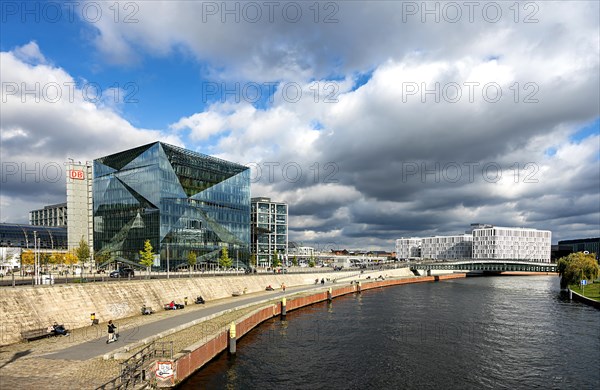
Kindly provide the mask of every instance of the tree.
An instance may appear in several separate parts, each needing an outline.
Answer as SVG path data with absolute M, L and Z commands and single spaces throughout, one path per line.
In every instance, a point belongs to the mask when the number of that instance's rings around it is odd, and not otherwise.
M 67 265 L 71 266 L 77 263 L 78 262 L 78 258 L 77 255 L 70 251 L 68 252 L 66 252 L 64 256 L 64 263 Z
M 294 255 L 292 261 L 292 265 L 294 266 L 298 266 L 298 261 L 296 255 Z
M 95 252 L 94 259 L 97 267 L 98 266 L 105 263 L 106 263 L 111 259 L 111 255 L 109 251 L 97 251 L 99 252 Z
M 272 266 L 274 267 L 278 267 L 281 265 L 281 261 L 280 261 L 278 252 L 279 251 L 275 250 L 272 255 Z
M 197 260 L 197 256 L 195 252 L 190 252 L 188 255 L 188 268 L 190 276 L 191 278 L 191 268 L 196 266 Z
M 311 255 L 308 263 L 308 266 L 312 268 L 313 266 L 314 268 L 316 264 L 315 263 L 314 257 L 315 256 Z
M 34 263 L 34 259 L 35 259 L 33 251 L 29 250 L 28 250 L 21 252 L 21 261 L 22 265 L 33 265 Z
M 570 285 L 574 284 L 578 284 L 580 280 L 595 280 L 598 276 L 600 272 L 600 268 L 597 261 L 595 259 L 595 254 L 585 254 L 581 252 L 572 253 L 565 257 L 560 258 L 557 265 L 557 269 L 561 278 L 561 288 L 566 288 Z
M 153 248 L 150 242 L 150 240 L 145 240 L 144 245 L 144 250 L 139 250 L 140 256 L 140 264 L 146 266 L 148 273 L 148 277 L 150 274 L 150 267 L 153 265 L 154 261 L 154 257 Z
M 255 253 L 252 253 L 250 259 L 250 265 L 254 267 L 256 267 L 257 263 L 257 258 Z
M 90 249 L 88 244 L 84 238 L 83 236 L 82 236 L 78 246 L 75 250 L 75 254 L 81 263 L 82 274 L 84 269 L 85 263 L 89 260 L 90 256 Z
M 226 269 L 231 267 L 232 265 L 232 259 L 229 258 L 227 248 L 223 247 L 221 252 L 221 256 L 219 260 L 219 266 Z

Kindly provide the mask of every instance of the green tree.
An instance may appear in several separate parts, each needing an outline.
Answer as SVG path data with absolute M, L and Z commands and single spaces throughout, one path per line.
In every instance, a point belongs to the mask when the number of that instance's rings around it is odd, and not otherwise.
M 279 259 L 279 255 L 277 250 L 275 250 L 272 255 L 272 266 L 275 267 L 279 267 L 281 264 L 281 260 Z
M 600 272 L 600 268 L 597 261 L 595 259 L 595 254 L 585 254 L 581 252 L 572 253 L 567 256 L 560 259 L 557 264 L 557 268 L 560 276 L 561 276 L 561 288 L 565 288 L 573 284 L 578 284 L 581 279 L 592 280 L 597 279 Z
M 231 267 L 232 265 L 232 260 L 228 255 L 228 249 L 225 247 L 223 247 L 221 252 L 221 256 L 219 260 L 219 266 L 226 269 Z
M 188 260 L 187 258 L 188 265 L 188 269 L 190 277 L 191 277 L 191 270 L 193 266 L 194 268 L 197 262 L 197 256 L 195 252 L 190 252 L 188 255 Z
M 85 265 L 85 263 L 89 260 L 90 256 L 90 249 L 88 244 L 82 235 L 79 245 L 75 250 L 75 253 L 78 259 L 81 264 L 82 275 L 83 277 L 83 272 Z
M 108 251 L 98 251 L 97 253 L 96 251 L 94 258 L 97 267 L 98 266 L 108 262 L 111 258 L 111 253 Z
M 292 261 L 292 265 L 294 266 L 298 266 L 298 260 L 296 256 L 297 255 L 294 255 Z
M 250 264 L 252 267 L 256 267 L 257 263 L 257 258 L 255 253 L 252 253 L 250 259 Z
M 311 254 L 310 260 L 309 258 L 308 266 L 312 268 L 313 266 L 314 268 L 316 264 L 315 263 L 314 257 Z
M 154 261 L 154 257 L 153 248 L 150 242 L 150 240 L 145 240 L 144 245 L 144 250 L 139 251 L 140 255 L 140 264 L 141 264 L 147 267 L 148 275 L 149 277 L 152 264 L 153 265 Z

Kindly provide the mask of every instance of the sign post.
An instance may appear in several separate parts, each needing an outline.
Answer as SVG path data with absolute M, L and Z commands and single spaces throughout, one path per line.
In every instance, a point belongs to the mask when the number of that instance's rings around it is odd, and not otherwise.
M 580 281 L 582 288 L 582 295 L 584 295 L 584 290 L 586 283 L 587 285 L 587 280 L 584 279 Z

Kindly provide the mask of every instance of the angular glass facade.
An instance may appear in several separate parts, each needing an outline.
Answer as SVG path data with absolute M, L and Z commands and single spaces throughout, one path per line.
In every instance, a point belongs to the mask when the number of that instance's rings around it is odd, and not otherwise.
M 217 262 L 222 248 L 227 247 L 231 258 L 247 264 L 250 239 L 250 171 L 247 167 L 160 142 L 156 142 L 94 160 L 94 249 L 99 252 L 108 252 L 114 257 L 119 256 L 137 262 L 145 240 L 149 239 L 155 252 L 160 254 L 161 268 L 165 268 L 168 254 L 171 267 L 187 263 L 188 253 L 195 252 L 200 265 Z

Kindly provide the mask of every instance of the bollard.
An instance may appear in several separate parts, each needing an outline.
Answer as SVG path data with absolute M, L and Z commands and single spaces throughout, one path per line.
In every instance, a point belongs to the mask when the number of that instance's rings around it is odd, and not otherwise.
M 281 317 L 283 320 L 286 316 L 286 298 L 284 297 L 281 302 Z
M 362 289 L 361 288 L 361 283 L 359 280 L 358 285 L 358 293 L 361 293 Z
M 572 300 L 572 290 L 569 289 L 569 299 Z
M 327 299 L 330 303 L 332 300 L 332 288 L 330 287 L 327 292 Z
M 235 355 L 236 351 L 236 325 L 234 321 L 232 321 L 230 325 L 229 334 L 229 352 L 231 355 Z

